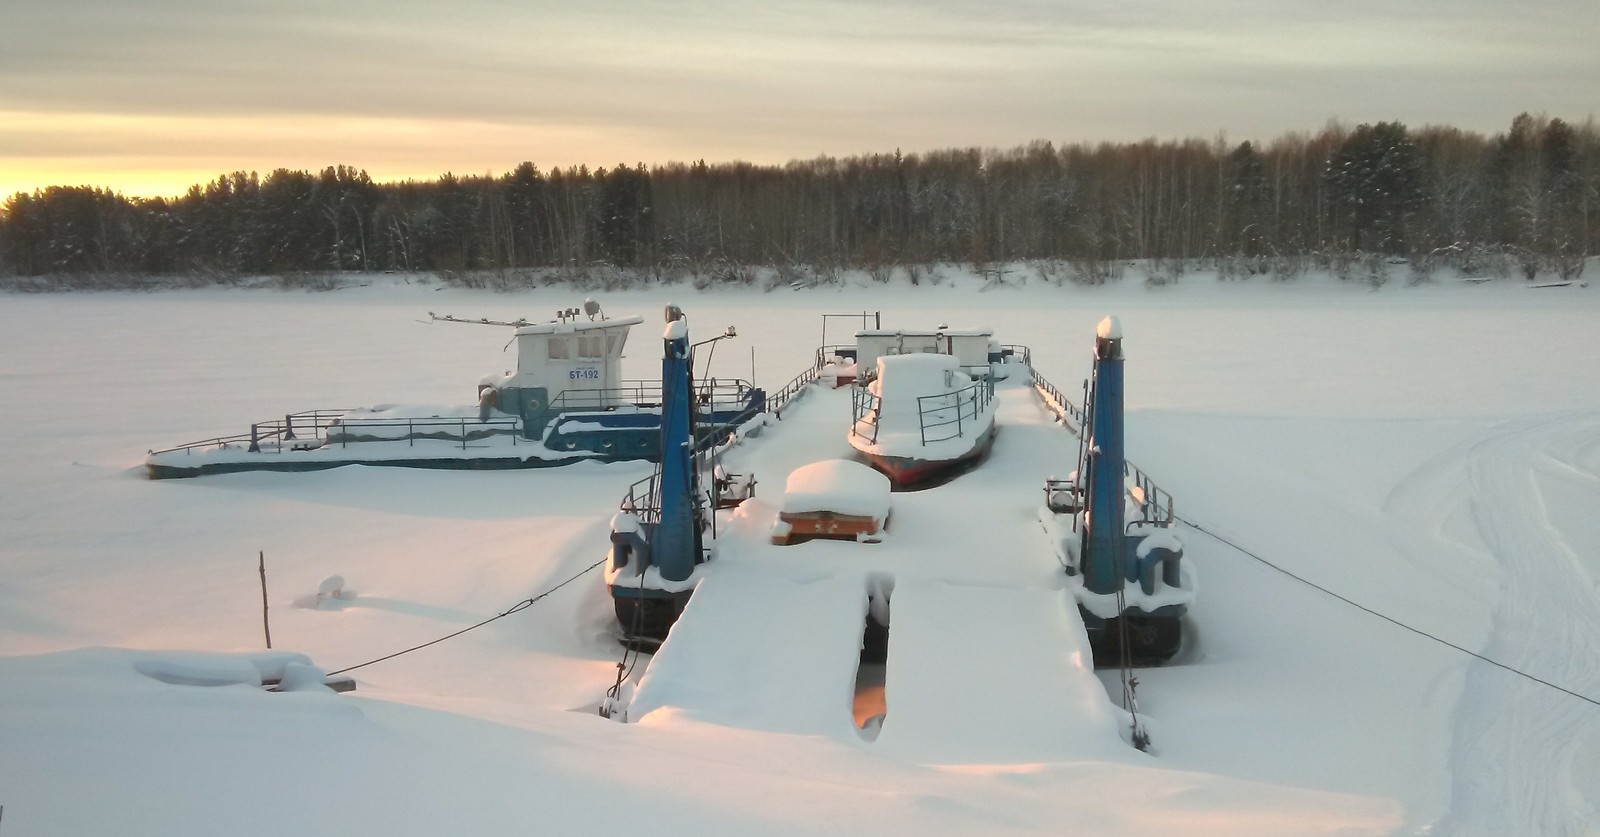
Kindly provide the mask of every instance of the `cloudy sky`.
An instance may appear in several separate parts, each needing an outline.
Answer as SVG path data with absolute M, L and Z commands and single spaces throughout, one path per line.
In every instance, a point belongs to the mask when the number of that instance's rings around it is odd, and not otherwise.
M 130 195 L 174 194 L 223 172 L 354 164 L 381 180 L 504 171 L 527 159 L 540 166 L 738 159 L 764 163 L 881 151 L 1159 138 L 1270 139 L 1287 132 L 1319 129 L 1329 120 L 1449 124 L 1486 133 L 1500 132 L 1522 110 L 1579 122 L 1600 114 L 1600 17 L 1595 0 L 844 0 L 454 0 L 5 0 L 0 7 L 0 195 L 55 184 L 108 186 Z

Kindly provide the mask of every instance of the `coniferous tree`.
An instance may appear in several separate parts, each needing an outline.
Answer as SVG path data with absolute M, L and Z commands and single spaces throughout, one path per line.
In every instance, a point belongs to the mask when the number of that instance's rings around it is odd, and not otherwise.
M 1360 125 L 1342 144 L 1327 167 L 1333 206 L 1348 235 L 1349 248 L 1357 252 L 1368 250 L 1396 254 L 1406 252 L 1408 228 L 1425 201 L 1420 153 L 1402 124 L 1381 122 L 1374 125 Z

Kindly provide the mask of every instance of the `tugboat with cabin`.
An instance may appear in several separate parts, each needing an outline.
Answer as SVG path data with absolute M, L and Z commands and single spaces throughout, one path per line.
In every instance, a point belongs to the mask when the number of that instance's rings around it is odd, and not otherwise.
M 512 374 L 487 376 L 478 382 L 476 404 L 456 407 L 406 406 L 305 411 L 251 424 L 249 433 L 215 438 L 150 452 L 145 464 L 152 480 L 244 471 L 311 471 L 356 464 L 445 469 L 499 469 L 547 467 L 586 461 L 659 460 L 663 397 L 659 382 L 622 379 L 620 363 L 630 328 L 642 322 L 640 317 L 607 318 L 591 298 L 580 308 L 563 309 L 549 322 L 471 320 L 429 314 L 432 320 L 514 328 L 518 367 Z M 765 410 L 765 393 L 744 380 L 710 380 L 697 395 L 697 445 L 717 440 Z

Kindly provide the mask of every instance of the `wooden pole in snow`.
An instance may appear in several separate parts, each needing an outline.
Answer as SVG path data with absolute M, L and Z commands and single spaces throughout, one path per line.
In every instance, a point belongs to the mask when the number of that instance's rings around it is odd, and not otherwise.
M 263 623 L 265 635 L 266 646 L 268 650 L 272 648 L 268 610 L 268 602 L 264 556 L 263 550 L 259 554 L 259 572 L 260 576 L 263 607 Z

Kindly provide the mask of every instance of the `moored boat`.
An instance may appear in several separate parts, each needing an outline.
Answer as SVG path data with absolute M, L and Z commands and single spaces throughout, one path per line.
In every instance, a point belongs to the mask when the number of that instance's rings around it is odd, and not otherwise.
M 873 375 L 853 392 L 849 443 L 898 487 L 914 486 L 982 457 L 994 439 L 996 404 L 992 378 L 986 374 L 976 379 L 965 371 L 959 357 L 951 354 L 920 353 L 879 355 Z
M 662 395 L 660 381 L 624 380 L 619 364 L 630 328 L 643 321 L 638 316 L 608 319 L 591 299 L 582 308 L 565 309 L 551 322 L 468 320 L 434 316 L 435 320 L 514 328 L 517 357 L 516 372 L 479 379 L 475 404 L 448 406 L 412 405 L 302 411 L 251 424 L 248 433 L 213 438 L 150 452 L 145 462 L 150 478 L 157 479 L 243 471 L 313 471 L 355 464 L 450 469 L 500 469 L 550 467 L 580 461 L 659 460 Z M 711 380 L 696 388 L 697 442 L 719 438 L 765 410 L 765 393 L 744 380 Z

